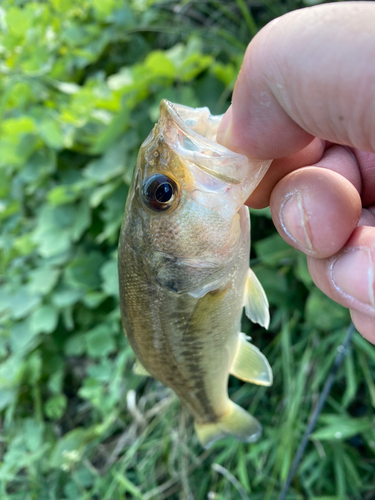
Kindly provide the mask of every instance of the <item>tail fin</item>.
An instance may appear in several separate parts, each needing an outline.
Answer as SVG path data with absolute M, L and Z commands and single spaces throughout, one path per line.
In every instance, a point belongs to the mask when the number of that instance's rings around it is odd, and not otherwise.
M 261 436 L 262 428 L 259 422 L 251 415 L 242 408 L 231 401 L 229 412 L 226 415 L 216 422 L 201 424 L 195 423 L 195 429 L 199 440 L 203 447 L 207 449 L 216 441 L 226 436 L 230 435 L 243 442 L 248 443 L 255 442 Z

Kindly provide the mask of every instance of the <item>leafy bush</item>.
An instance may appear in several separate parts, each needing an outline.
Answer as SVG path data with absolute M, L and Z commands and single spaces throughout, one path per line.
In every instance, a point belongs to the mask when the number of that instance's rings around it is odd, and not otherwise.
M 244 2 L 170 3 L 160 4 L 145 0 L 47 0 L 43 1 L 3 0 L 0 9 L 0 114 L 0 260 L 2 285 L 0 292 L 0 402 L 3 435 L 0 450 L 0 498 L 5 499 L 93 499 L 232 498 L 273 499 L 286 475 L 313 405 L 330 368 L 349 321 L 347 312 L 314 289 L 303 257 L 286 245 L 275 233 L 266 210 L 253 213 L 254 267 L 267 292 L 272 308 L 272 322 L 269 334 L 246 322 L 243 326 L 267 355 L 274 369 L 275 383 L 269 390 L 230 380 L 231 397 L 260 418 L 264 426 L 264 436 L 257 444 L 246 446 L 227 439 L 202 453 L 192 429 L 192 420 L 170 391 L 156 382 L 132 375 L 134 356 L 122 332 L 118 305 L 117 242 L 127 192 L 138 149 L 158 116 L 158 104 L 162 97 L 191 106 L 208 105 L 215 114 L 225 111 L 247 42 L 257 29 L 252 12 L 259 25 L 286 11 L 286 5 L 275 0 L 249 10 Z M 372 408 L 375 404 L 375 349 L 357 335 L 306 453 L 289 498 L 370 498 L 375 487 L 374 466 L 375 433 Z M 296 1 L 289 8 L 302 6 Z

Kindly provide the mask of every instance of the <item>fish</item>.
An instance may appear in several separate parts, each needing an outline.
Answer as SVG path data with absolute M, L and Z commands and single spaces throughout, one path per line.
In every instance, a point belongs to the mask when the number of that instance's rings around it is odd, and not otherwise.
M 136 357 L 135 373 L 151 376 L 172 389 L 193 416 L 197 436 L 203 447 L 208 448 L 217 440 L 229 435 L 245 443 L 255 442 L 263 430 L 257 419 L 228 398 L 228 379 L 230 374 L 244 381 L 265 386 L 272 385 L 272 370 L 266 358 L 241 331 L 242 308 L 250 319 L 266 328 L 269 324 L 269 311 L 267 297 L 260 283 L 249 266 L 250 242 L 250 221 L 248 208 L 244 204 L 264 176 L 271 162 L 253 160 L 229 150 L 215 141 L 221 116 L 212 115 L 207 107 L 193 108 L 164 100 L 160 104 L 160 118 L 141 146 L 126 203 L 119 241 L 118 263 L 121 317 L 124 330 Z

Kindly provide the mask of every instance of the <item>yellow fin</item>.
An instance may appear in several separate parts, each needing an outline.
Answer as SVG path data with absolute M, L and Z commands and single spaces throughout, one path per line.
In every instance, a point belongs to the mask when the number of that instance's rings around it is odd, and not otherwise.
M 151 376 L 150 374 L 143 366 L 139 361 L 137 358 L 133 368 L 133 373 L 138 375 L 147 376 Z
M 269 306 L 267 298 L 262 286 L 253 271 L 249 267 L 244 292 L 244 303 L 246 316 L 253 322 L 259 324 L 267 329 L 268 328 L 270 319 L 269 314 Z
M 231 401 L 229 412 L 217 422 L 202 424 L 195 423 L 195 429 L 199 440 L 203 447 L 207 449 L 216 441 L 224 437 L 229 435 L 243 442 L 248 443 L 255 442 L 261 436 L 262 428 L 259 422 L 251 415 L 242 408 Z
M 244 334 L 240 333 L 239 345 L 236 357 L 231 368 L 230 373 L 241 380 L 259 385 L 268 386 L 272 385 L 273 379 L 272 370 L 267 359 L 256 346 L 246 341 L 246 338 Z

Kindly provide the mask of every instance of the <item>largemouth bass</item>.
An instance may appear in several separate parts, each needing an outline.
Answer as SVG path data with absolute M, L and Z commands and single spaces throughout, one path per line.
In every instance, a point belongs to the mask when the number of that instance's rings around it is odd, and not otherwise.
M 244 442 L 253 442 L 261 435 L 261 426 L 256 419 L 229 399 L 227 389 L 229 373 L 245 381 L 267 386 L 272 384 L 272 371 L 265 356 L 241 334 L 241 318 L 243 307 L 251 320 L 267 328 L 269 321 L 268 304 L 265 292 L 249 266 L 250 236 L 250 222 L 248 210 L 243 204 L 261 180 L 271 162 L 252 161 L 223 147 L 214 141 L 221 116 L 212 116 L 207 108 L 190 108 L 162 100 L 159 120 L 141 147 L 125 209 L 119 244 L 119 271 L 121 311 L 123 326 L 137 359 L 136 373 L 151 375 L 173 390 L 194 416 L 197 436 L 205 448 L 223 436 L 231 435 Z

